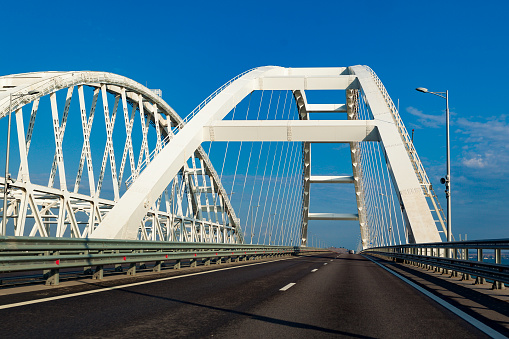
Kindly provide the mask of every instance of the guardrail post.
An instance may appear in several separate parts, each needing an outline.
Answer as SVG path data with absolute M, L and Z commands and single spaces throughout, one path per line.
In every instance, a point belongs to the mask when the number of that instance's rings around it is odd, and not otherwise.
M 231 263 L 231 256 L 228 256 L 225 261 L 225 263 L 228 263 L 226 264 Z
M 58 285 L 59 283 L 59 269 L 55 268 L 48 270 L 45 271 L 43 276 L 46 280 L 45 285 Z M 52 253 L 54 254 L 52 255 L 58 255 L 60 251 L 56 251 Z M 50 255 L 50 253 L 46 251 L 47 255 Z M 59 261 L 57 258 L 57 266 Z
M 156 261 L 154 266 L 153 268 L 153 272 L 161 272 L 162 262 L 163 261 Z
M 203 262 L 204 264 L 204 266 L 209 266 L 210 264 L 210 258 L 205 258 Z
M 179 259 L 180 260 L 176 260 L 176 262 L 173 267 L 174 270 L 179 270 L 181 267 L 181 260 Z
M 439 256 L 443 258 L 448 258 L 448 248 L 446 248 L 441 250 L 439 249 L 440 256 L 439 254 Z M 441 270 L 441 274 L 447 274 L 448 272 L 449 271 L 445 268 L 442 268 Z
M 495 249 L 495 262 L 497 265 L 501 265 L 501 249 Z M 493 284 L 492 289 L 505 289 L 505 286 L 503 282 L 497 281 L 493 281 Z
M 197 259 L 191 259 L 190 263 L 190 267 L 197 267 Z
M 136 263 L 131 263 L 129 269 L 127 271 L 127 275 L 129 275 L 134 276 L 136 273 Z
M 93 273 L 92 266 L 85 266 L 83 269 L 83 274 L 86 275 L 93 275 Z M 91 253 L 90 252 L 89 250 L 85 250 L 83 253 L 83 255 L 87 255 Z
M 48 271 L 44 276 L 46 279 L 45 285 L 58 285 L 59 283 L 59 269 L 50 269 L 52 270 L 48 270 Z
M 103 279 L 104 275 L 104 272 L 103 265 L 97 265 L 95 271 L 92 275 L 92 279 L 100 280 Z
M 114 268 L 115 272 L 123 272 L 123 269 L 122 264 L 115 264 Z M 115 251 L 114 252 L 114 253 L 118 253 L 119 255 L 120 251 L 121 250 L 117 250 Z
M 426 247 L 425 250 L 425 256 L 428 260 L 430 256 L 428 253 L 428 252 L 432 252 L 430 251 L 432 250 Z M 430 270 L 432 267 L 429 263 L 425 265 L 425 269 L 428 270 Z
M 452 251 L 453 252 L 452 257 L 453 259 L 457 259 L 458 257 L 458 253 L 456 248 L 453 248 Z M 458 272 L 453 270 L 451 270 L 451 276 L 449 277 L 453 278 L 451 277 L 456 277 L 458 276 Z
M 477 250 L 477 261 L 482 262 L 483 260 L 483 249 L 479 248 Z M 477 276 L 475 281 L 474 284 L 483 284 L 485 283 L 485 279 L 482 277 Z
M 463 260 L 464 260 L 468 261 L 469 259 L 468 254 L 468 250 L 469 249 L 466 248 L 462 249 L 462 254 Z M 463 273 L 462 276 L 461 280 L 463 281 L 467 281 L 471 279 L 471 278 L 470 274 L 466 273 Z
M 220 264 L 218 265 L 222 264 L 222 257 L 218 257 L 216 261 L 216 264 Z

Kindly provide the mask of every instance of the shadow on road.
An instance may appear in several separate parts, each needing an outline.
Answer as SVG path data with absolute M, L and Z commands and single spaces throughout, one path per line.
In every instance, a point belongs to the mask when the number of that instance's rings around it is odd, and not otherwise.
M 132 294 L 169 301 L 186 305 L 194 306 L 216 311 L 218 311 L 250 318 L 256 320 L 279 325 L 303 329 L 308 329 L 326 333 L 348 336 L 354 338 L 374 338 L 348 332 L 335 330 L 303 323 L 296 322 L 273 318 L 254 314 L 240 311 L 213 306 L 201 304 L 189 301 L 157 296 L 123 289 L 118 290 L 119 291 Z

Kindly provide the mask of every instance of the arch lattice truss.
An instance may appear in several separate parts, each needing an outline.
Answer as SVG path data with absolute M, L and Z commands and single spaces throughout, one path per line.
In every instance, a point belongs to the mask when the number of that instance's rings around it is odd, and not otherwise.
M 115 74 L 100 72 L 37 72 L 0 77 L 0 116 L 4 122 L 10 109 L 15 112 L 18 152 L 11 150 L 11 161 L 18 159 L 19 170 L 8 179 L 7 210 L 1 212 L 7 216 L 7 223 L 0 234 L 20 236 L 93 237 L 109 212 L 124 198 L 126 190 L 134 194 L 138 188 L 132 185 L 163 149 L 186 124 L 167 103 L 153 91 L 130 79 Z M 156 197 L 152 194 L 153 199 L 143 201 L 144 214 L 136 223 L 134 234 L 120 234 L 115 237 L 154 240 L 234 243 L 243 241 L 236 215 L 212 165 L 202 147 L 194 147 L 171 178 L 165 178 L 167 184 Z M 28 122 L 22 113 L 30 103 L 31 109 Z M 124 125 L 114 129 L 116 119 L 124 119 Z M 5 178 L 1 178 L 2 200 L 5 189 Z M 50 174 L 41 179 L 40 172 Z M 34 95 L 25 95 L 32 91 L 39 92 Z M 97 163 L 102 164 L 97 174 Z
M 108 73 L 88 72 L 60 73 L 31 73 L 0 78 L 0 117 L 7 115 L 9 93 L 25 93 L 35 89 L 39 94 L 14 99 L 19 145 L 20 171 L 11 186 L 7 214 L 13 221 L 15 235 L 24 235 L 28 217 L 34 219 L 30 234 L 50 235 L 54 224 L 57 237 L 71 231 L 71 236 L 101 238 L 231 242 L 243 242 L 238 220 L 215 171 L 201 147 L 203 141 L 298 141 L 303 143 L 303 170 L 301 234 L 302 245 L 307 245 L 308 220 L 359 220 L 362 246 L 366 248 L 372 244 L 371 220 L 365 191 L 366 181 L 362 166 L 362 142 L 378 142 L 384 151 L 384 156 L 401 209 L 409 242 L 441 241 L 435 219 L 444 229 L 444 217 L 428 178 L 396 109 L 382 83 L 368 66 L 354 66 L 346 68 L 297 68 L 261 67 L 241 74 L 216 91 L 183 120 L 159 97 L 143 86 L 129 79 Z M 221 120 L 246 96 L 256 90 L 292 90 L 300 120 L 286 121 L 227 121 Z M 48 185 L 35 185 L 30 178 L 28 155 L 40 97 L 50 96 L 55 148 Z M 352 183 L 356 188 L 357 214 L 337 214 L 309 213 L 310 185 L 321 182 Z M 312 177 L 310 144 L 314 142 L 334 142 L 349 143 L 353 173 L 351 177 Z M 78 88 L 83 140 L 74 189 L 67 184 L 62 148 L 70 100 L 74 87 Z M 94 181 L 90 143 L 90 128 L 99 94 L 102 95 L 106 147 L 102 151 L 102 166 L 98 181 Z M 345 104 L 307 104 L 306 90 L 345 90 Z M 125 143 L 119 167 L 112 137 L 112 123 L 120 106 L 125 122 Z M 331 121 L 309 120 L 309 112 L 346 112 L 348 119 Z M 138 159 L 134 159 L 132 135 L 134 116 L 138 115 L 142 139 Z M 106 199 L 99 197 L 107 168 L 111 171 L 112 198 Z M 32 101 L 32 113 L 26 133 L 21 108 Z M 57 109 L 56 91 L 67 89 L 66 103 L 62 112 Z M 86 165 L 88 173 L 89 194 L 80 193 L 81 176 Z M 91 88 L 91 107 L 86 110 L 83 87 Z M 361 106 L 369 112 L 369 119 L 359 120 Z M 155 133 L 151 150 L 148 133 L 149 129 Z M 124 169 L 130 170 L 130 177 L 124 181 Z M 110 113 L 108 95 L 112 96 L 113 105 Z M 55 188 L 55 176 L 59 177 L 59 188 Z M 121 190 L 121 183 L 127 183 L 128 189 Z

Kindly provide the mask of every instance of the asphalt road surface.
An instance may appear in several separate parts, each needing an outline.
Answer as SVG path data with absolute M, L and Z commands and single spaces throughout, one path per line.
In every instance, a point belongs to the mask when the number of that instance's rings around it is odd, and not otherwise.
M 342 337 L 365 338 L 477 338 L 486 336 L 474 327 L 372 262 L 359 255 L 330 253 L 321 255 L 285 259 L 272 262 L 255 262 L 248 266 L 233 266 L 217 271 L 182 270 L 178 278 L 138 285 L 4 309 L 0 309 L 0 332 L 2 338 L 62 338 L 66 337 L 171 338 L 319 338 Z M 0 305 L 26 301 L 81 291 L 83 287 L 70 287 L 0 297 Z M 96 290 L 101 287 L 90 285 L 87 290 Z M 199 273 L 190 276 L 186 272 Z

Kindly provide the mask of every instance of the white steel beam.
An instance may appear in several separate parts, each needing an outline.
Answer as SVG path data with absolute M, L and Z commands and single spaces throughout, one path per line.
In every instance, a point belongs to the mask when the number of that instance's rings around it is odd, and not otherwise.
M 322 176 L 312 175 L 310 178 L 310 183 L 354 183 L 354 177 L 352 176 Z
M 307 104 L 306 107 L 308 113 L 322 112 L 323 113 L 334 113 L 347 112 L 347 109 L 346 104 Z
M 367 141 L 379 141 L 378 134 L 376 130 L 376 126 L 373 121 L 365 120 L 348 121 L 346 120 L 339 121 L 333 120 L 295 120 L 288 121 L 268 120 L 263 121 L 253 120 L 238 121 L 235 120 L 231 121 L 215 121 L 209 125 L 203 128 L 203 141 L 293 141 L 316 142 L 337 142 L 339 143 Z
M 349 75 L 321 75 L 313 76 L 315 75 L 303 76 L 281 76 L 265 76 L 259 78 L 255 86 L 255 90 L 294 90 L 298 89 L 303 90 L 342 90 L 358 88 L 358 83 L 355 76 Z
M 311 220 L 358 220 L 358 214 L 354 214 L 342 213 L 341 214 L 335 213 L 309 213 L 308 219 Z
M 409 242 L 413 243 L 436 242 L 441 241 L 437 228 L 420 184 L 405 147 L 404 142 L 398 130 L 398 127 L 392 115 L 389 107 L 383 95 L 377 86 L 370 72 L 364 66 L 354 66 L 350 68 L 358 77 L 365 99 L 368 104 L 374 120 L 377 124 L 381 144 L 385 152 L 385 156 L 392 179 L 402 206 L 403 214 L 407 223 L 407 229 L 411 232 Z

